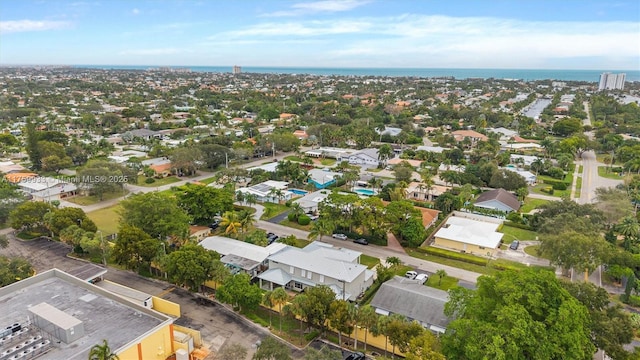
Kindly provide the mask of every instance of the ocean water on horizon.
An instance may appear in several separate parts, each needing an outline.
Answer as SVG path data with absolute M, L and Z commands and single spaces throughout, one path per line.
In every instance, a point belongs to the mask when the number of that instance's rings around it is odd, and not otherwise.
M 248 67 L 242 67 L 242 73 L 293 74 L 331 75 L 350 76 L 376 76 L 433 78 L 438 77 L 452 77 L 458 79 L 480 78 L 513 79 L 528 81 L 543 80 L 575 81 L 598 82 L 600 76 L 603 72 L 620 73 L 626 73 L 626 82 L 640 81 L 640 70 L 560 70 L 538 69 L 465 69 L 443 68 L 324 68 L 302 67 Z M 75 65 L 76 68 L 83 68 L 125 70 L 139 70 L 156 69 L 161 66 L 129 65 Z M 166 66 L 172 69 L 181 69 L 186 68 L 196 72 L 230 73 L 233 66 Z

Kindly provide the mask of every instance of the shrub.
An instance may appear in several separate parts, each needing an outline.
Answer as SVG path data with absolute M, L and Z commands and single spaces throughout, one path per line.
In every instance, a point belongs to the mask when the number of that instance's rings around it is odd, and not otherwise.
M 564 171 L 560 168 L 556 167 L 552 167 L 548 169 L 547 174 L 553 178 L 556 179 L 563 179 L 565 175 Z
M 150 184 L 155 182 L 156 180 L 154 178 L 150 177 L 145 179 L 145 183 Z
M 514 223 L 522 223 L 523 221 L 523 219 L 520 214 L 519 214 L 515 212 L 511 212 L 506 216 L 506 220 L 510 221 Z
M 310 332 L 304 335 L 305 340 L 307 341 L 311 341 L 318 337 L 320 333 L 318 330 L 315 329 Z
M 636 307 L 640 307 L 640 296 L 630 295 L 627 302 L 626 303 L 632 306 Z
M 535 231 L 531 226 L 522 223 L 518 223 L 510 221 L 506 221 L 502 224 L 504 225 L 511 226 L 511 227 L 518 228 L 526 230 Z
M 306 215 L 302 214 L 304 215 L 299 216 L 297 220 L 298 224 L 303 225 L 308 225 L 311 221 L 310 217 Z
M 431 247 L 425 247 L 416 249 L 417 251 L 425 253 L 429 255 L 437 256 L 454 260 L 457 260 L 473 264 L 482 266 L 486 266 L 488 261 L 487 259 L 463 253 L 459 253 L 452 251 Z
M 287 217 L 289 221 L 294 222 L 298 220 L 296 214 L 292 212 L 290 212 L 287 216 Z
M 563 182 L 561 182 L 553 184 L 552 189 L 555 190 L 561 190 L 559 191 L 565 190 L 567 189 L 567 185 Z

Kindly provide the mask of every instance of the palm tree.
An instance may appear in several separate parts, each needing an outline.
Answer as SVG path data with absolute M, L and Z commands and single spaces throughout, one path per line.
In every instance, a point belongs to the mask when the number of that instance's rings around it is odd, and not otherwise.
M 384 166 L 388 165 L 387 164 L 388 159 L 390 159 L 393 155 L 393 150 L 389 144 L 383 144 L 378 150 L 378 160 L 383 163 Z
M 636 239 L 640 233 L 640 225 L 635 217 L 631 216 L 626 216 L 617 226 L 617 231 L 625 237 L 625 244 L 632 239 Z
M 246 194 L 244 197 L 245 202 L 251 207 L 255 204 L 257 203 L 257 196 L 254 194 L 248 193 L 250 194 Z
M 273 293 L 272 291 L 268 291 L 263 294 L 263 296 L 261 302 L 262 305 L 269 308 L 268 313 L 269 311 L 269 329 L 271 329 L 272 325 L 272 309 L 270 309 L 274 306 L 273 297 L 272 298 Z
M 283 191 L 281 189 L 275 188 L 271 188 L 269 192 L 269 194 L 272 198 L 276 198 L 278 199 L 278 203 L 281 201 L 284 195 Z
M 237 213 L 233 211 L 228 211 L 223 214 L 220 226 L 225 227 L 225 234 L 237 234 L 242 225 L 239 217 Z
M 439 281 L 438 286 L 440 286 L 442 281 L 443 277 L 447 276 L 447 274 L 445 270 L 444 269 L 440 269 L 436 271 L 436 275 L 439 277 Z
M 398 267 L 402 262 L 397 256 L 386 257 L 386 261 L 390 266 L 394 267 Z
M 103 340 L 103 344 L 101 345 L 95 344 L 90 350 L 88 360 L 119 360 L 119 358 L 116 354 L 112 352 L 108 344 L 107 340 Z
M 389 323 L 389 316 L 379 316 L 378 315 L 377 320 L 373 326 L 371 326 L 370 330 L 373 335 L 376 336 L 384 335 L 385 337 L 385 357 L 387 356 L 388 342 L 387 330 L 387 326 Z
M 279 310 L 280 319 L 279 320 L 279 329 L 282 334 L 282 318 L 283 306 L 287 303 L 289 299 L 288 295 L 283 287 L 277 287 L 271 294 L 271 300 L 274 306 L 278 306 Z
M 324 236 L 329 234 L 333 232 L 335 228 L 335 223 L 327 218 L 323 217 L 313 222 L 307 239 L 312 240 L 319 238 L 321 242 Z
M 358 315 L 358 322 L 365 330 L 364 347 L 364 351 L 366 354 L 367 344 L 367 339 L 368 333 L 372 327 L 376 324 L 378 320 L 378 316 L 375 311 L 375 310 L 371 305 L 367 304 L 359 308 Z
M 241 225 L 241 229 L 243 233 L 245 232 L 248 227 L 252 225 L 255 221 L 253 214 L 248 211 L 241 211 L 238 217 L 239 217 L 239 221 Z

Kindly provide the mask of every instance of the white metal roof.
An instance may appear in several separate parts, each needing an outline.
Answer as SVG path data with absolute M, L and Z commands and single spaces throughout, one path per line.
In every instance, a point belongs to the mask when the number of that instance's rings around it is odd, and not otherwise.
M 498 247 L 502 238 L 503 234 L 496 231 L 500 223 L 490 223 L 459 217 L 452 216 L 447 220 L 446 225 L 436 232 L 435 237 L 452 240 L 468 244 L 480 246 L 494 249 Z
M 269 260 L 313 272 L 314 273 L 330 277 L 338 280 L 351 282 L 368 268 L 360 264 L 321 257 L 316 252 L 307 252 L 302 249 L 289 247 L 269 257 Z
M 234 255 L 261 263 L 271 255 L 276 253 L 288 247 L 287 245 L 281 243 L 275 242 L 268 246 L 264 247 L 229 238 L 218 236 L 211 236 L 202 240 L 199 244 L 206 249 L 215 251 L 224 256 L 231 254 Z

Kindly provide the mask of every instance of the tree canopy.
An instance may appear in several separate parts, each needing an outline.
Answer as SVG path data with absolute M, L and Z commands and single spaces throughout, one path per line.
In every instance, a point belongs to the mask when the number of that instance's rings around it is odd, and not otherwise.
M 140 228 L 146 233 L 155 238 L 162 238 L 171 237 L 183 239 L 188 237 L 188 233 L 190 218 L 186 211 L 179 207 L 177 200 L 174 196 L 161 192 L 150 192 L 135 194 L 120 202 L 122 208 L 120 212 L 122 223 Z
M 459 287 L 450 291 L 450 299 L 445 308 L 446 315 L 457 317 L 449 325 L 447 331 L 442 340 L 443 352 L 448 359 L 501 359 L 505 360 L 532 359 L 592 359 L 595 348 L 590 339 L 590 319 L 587 309 L 564 289 L 554 273 L 542 270 L 526 269 L 521 271 L 506 271 L 493 276 L 481 276 L 478 280 L 476 292 Z

